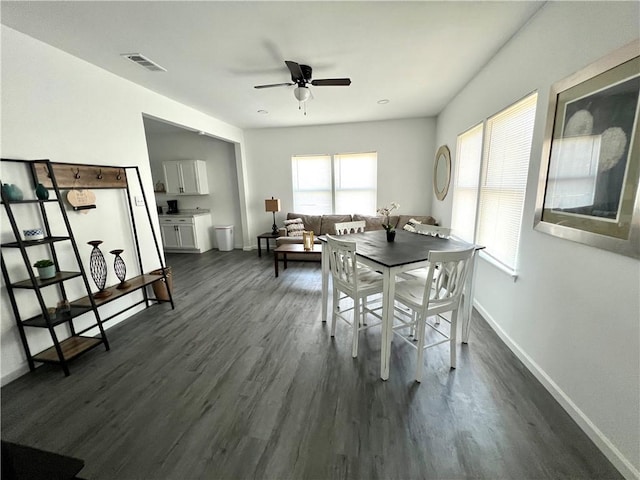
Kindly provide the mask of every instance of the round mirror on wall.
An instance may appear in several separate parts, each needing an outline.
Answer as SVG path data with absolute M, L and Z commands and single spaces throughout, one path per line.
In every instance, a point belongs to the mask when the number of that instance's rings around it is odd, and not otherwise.
M 437 151 L 435 158 L 433 176 L 434 192 L 438 200 L 442 201 L 447 195 L 450 183 L 451 175 L 451 161 L 449 148 L 445 145 L 442 145 Z

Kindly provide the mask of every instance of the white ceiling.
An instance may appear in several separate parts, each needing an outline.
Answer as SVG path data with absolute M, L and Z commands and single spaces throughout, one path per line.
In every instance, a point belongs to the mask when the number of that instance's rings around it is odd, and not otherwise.
M 3 1 L 0 14 L 3 24 L 43 41 L 134 82 L 241 128 L 296 126 L 435 116 L 510 38 L 545 3 L 524 1 L 493 2 L 483 1 L 342 2 L 220 1 Z M 315 98 L 307 103 L 307 116 L 299 108 L 291 87 L 254 90 L 253 85 L 287 82 L 291 79 L 283 60 L 290 60 L 313 67 L 313 78 L 351 77 L 350 87 L 311 87 Z M 169 71 L 159 73 L 150 72 L 122 57 L 121 53 L 141 53 Z M 377 104 L 380 99 L 389 99 L 388 105 Z

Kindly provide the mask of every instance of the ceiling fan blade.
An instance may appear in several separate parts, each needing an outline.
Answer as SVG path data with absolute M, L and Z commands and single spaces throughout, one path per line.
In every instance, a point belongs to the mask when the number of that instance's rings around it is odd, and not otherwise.
M 351 82 L 350 78 L 338 78 L 334 79 L 320 79 L 312 80 L 311 83 L 314 86 L 350 86 Z
M 304 76 L 301 68 L 299 64 L 295 62 L 291 61 L 285 61 L 285 63 L 290 71 L 291 72 L 292 80 L 295 81 L 304 80 Z
M 269 84 L 263 85 L 258 85 L 254 86 L 254 88 L 259 89 L 276 87 L 285 86 L 291 86 L 295 84 L 290 82 L 288 83 Z

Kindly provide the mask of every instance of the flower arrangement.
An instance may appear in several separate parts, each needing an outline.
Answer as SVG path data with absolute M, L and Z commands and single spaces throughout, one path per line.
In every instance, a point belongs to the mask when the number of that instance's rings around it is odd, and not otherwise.
M 377 211 L 378 214 L 384 216 L 386 220 L 383 226 L 387 232 L 395 231 L 395 225 L 392 226 L 390 223 L 390 219 L 389 217 L 392 211 L 399 208 L 399 204 L 395 202 L 391 202 L 390 206 L 381 208 L 380 207 Z

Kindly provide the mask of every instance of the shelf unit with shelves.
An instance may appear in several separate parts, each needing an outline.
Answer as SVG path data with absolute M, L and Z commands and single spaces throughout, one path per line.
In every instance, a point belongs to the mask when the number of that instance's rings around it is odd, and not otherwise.
M 148 307 L 153 303 L 168 302 L 175 308 L 170 289 L 167 289 L 168 300 L 153 298 L 147 292 L 146 287 L 162 281 L 168 286 L 167 274 L 152 221 L 138 168 L 83 165 L 74 166 L 75 175 L 69 176 L 69 164 L 54 163 L 47 160 L 24 160 L 2 159 L 2 162 L 22 163 L 29 166 L 34 186 L 41 183 L 50 189 L 55 198 L 47 199 L 11 199 L 2 188 L 2 200 L 15 240 L 1 243 L 2 274 L 30 370 L 35 370 L 35 361 L 60 365 L 67 377 L 69 373 L 68 362 L 102 344 L 109 351 L 109 344 L 103 323 L 143 303 Z M 147 217 L 155 245 L 161 275 L 143 274 L 127 279 L 129 287 L 124 289 L 110 288 L 111 296 L 103 299 L 94 298 L 63 203 L 61 188 L 113 188 L 126 190 L 130 219 L 138 265 L 142 273 L 143 267 L 131 194 L 126 172 L 134 169 L 142 193 Z M 45 237 L 38 240 L 25 240 L 21 237 L 13 210 L 38 205 Z M 56 287 L 59 291 L 59 298 L 68 299 L 64 283 L 74 279 L 81 279 L 87 294 L 83 297 L 71 301 L 68 309 L 52 311 L 46 305 L 41 290 Z M 44 245 L 49 252 L 56 269 L 55 277 L 42 279 L 34 274 L 29 253 L 30 248 Z M 100 318 L 99 307 L 139 290 L 143 292 L 143 298 L 104 319 Z M 20 306 L 15 293 L 21 290 L 32 290 L 36 295 L 41 313 L 23 319 Z M 33 355 L 26 332 L 27 328 L 48 329 L 53 345 Z M 16 280 L 10 279 L 17 274 L 8 268 L 4 258 L 13 251 L 19 252 L 29 278 Z M 57 204 L 67 235 L 52 235 L 46 204 Z M 61 270 L 56 247 L 61 244 L 69 243 L 73 249 L 74 264 L 71 271 Z M 85 328 L 78 330 L 73 320 L 91 313 L 96 320 Z M 54 327 L 66 324 L 70 335 L 61 341 Z M 89 179 L 85 186 L 77 178 Z M 60 184 L 56 180 L 58 172 L 62 180 Z M 94 170 L 100 172 L 99 178 L 95 175 Z M 103 170 L 106 174 L 101 184 Z
M 53 173 L 51 173 L 51 185 L 55 195 L 55 199 L 12 199 L 2 187 L 1 197 L 15 240 L 1 244 L 1 266 L 4 281 L 30 369 L 35 370 L 35 362 L 53 363 L 60 365 L 67 377 L 70 373 L 67 362 L 100 345 L 104 345 L 105 349 L 109 351 L 110 346 L 95 304 L 81 309 L 72 309 L 68 312 L 53 315 L 46 305 L 42 290 L 51 287 L 58 287 L 60 298 L 67 299 L 65 281 L 81 278 L 87 293 L 91 296 L 91 290 L 68 219 L 59 189 Z M 35 206 L 39 207 L 41 221 L 47 234 L 41 240 L 23 240 L 18 227 L 14 210 Z M 31 268 L 32 260 L 28 252 L 33 247 L 42 245 L 46 246 L 54 264 L 56 272 L 54 277 L 45 279 L 36 276 Z M 49 331 L 53 345 L 38 353 L 32 355 L 25 329 L 26 327 L 45 328 Z M 16 297 L 15 290 L 30 290 L 34 292 L 41 312 L 40 314 L 23 320 L 20 311 L 21 310 Z M 12 280 L 5 261 L 5 255 L 11 251 L 19 251 L 29 278 L 16 281 Z M 74 264 L 77 270 L 61 272 L 56 247 L 60 242 L 69 242 L 72 248 Z M 67 233 L 63 236 L 52 236 L 46 204 L 57 204 Z M 90 312 L 94 314 L 94 323 L 84 330 L 76 331 L 73 319 Z M 70 337 L 60 340 L 54 327 L 65 324 L 69 327 Z M 3 162 L 15 162 L 27 165 L 40 164 L 50 165 L 49 160 L 37 160 L 31 161 L 2 159 Z M 82 335 L 97 328 L 100 333 L 94 336 Z

